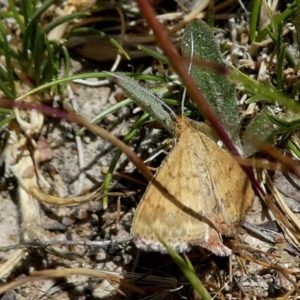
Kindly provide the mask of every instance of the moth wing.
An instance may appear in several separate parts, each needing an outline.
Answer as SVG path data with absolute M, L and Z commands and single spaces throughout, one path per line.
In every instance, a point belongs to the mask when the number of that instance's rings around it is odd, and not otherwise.
M 220 226 L 221 233 L 225 235 L 233 235 L 235 231 L 235 228 L 243 223 L 246 214 L 253 204 L 254 194 L 251 183 L 246 174 L 232 156 L 220 147 L 216 147 L 216 144 L 203 134 L 198 133 L 201 137 L 203 144 L 207 151 L 210 151 L 210 155 L 208 163 L 212 182 L 216 197 L 216 203 L 218 203 L 221 209 L 220 214 L 217 218 L 219 220 L 224 219 L 223 224 L 219 224 Z
M 190 245 L 198 245 L 206 248 L 218 255 L 228 255 L 231 253 L 230 249 L 224 246 L 218 233 L 210 222 L 210 217 L 216 209 L 215 199 L 211 188 L 211 184 L 207 182 L 208 178 L 207 171 L 207 164 L 201 138 L 197 132 L 188 127 L 183 132 L 179 141 L 167 157 L 157 172 L 155 178 L 162 188 L 158 188 L 154 183 L 150 183 L 138 207 L 133 220 L 132 231 L 136 244 L 138 247 L 147 251 L 154 251 L 167 252 L 158 240 L 155 233 L 157 233 L 172 247 L 181 252 L 189 251 Z

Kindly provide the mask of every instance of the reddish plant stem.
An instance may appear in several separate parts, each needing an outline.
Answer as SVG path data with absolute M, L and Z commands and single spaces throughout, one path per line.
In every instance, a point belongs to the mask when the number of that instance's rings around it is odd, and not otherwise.
M 67 120 L 67 121 L 75 123 L 80 126 L 85 127 L 91 132 L 101 137 L 109 142 L 115 146 L 123 152 L 137 167 L 148 181 L 152 181 L 153 174 L 143 162 L 136 154 L 133 150 L 124 143 L 104 129 L 96 125 L 91 123 L 78 114 L 74 112 L 70 111 L 70 112 L 48 106 L 44 105 L 37 105 L 18 101 L 14 101 L 6 99 L 0 98 L 0 107 L 9 108 L 17 108 L 27 110 L 32 110 L 34 109 L 45 114 L 49 116 Z

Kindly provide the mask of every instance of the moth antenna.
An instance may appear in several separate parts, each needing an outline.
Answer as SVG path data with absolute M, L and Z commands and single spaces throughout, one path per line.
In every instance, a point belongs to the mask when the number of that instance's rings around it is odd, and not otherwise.
M 191 33 L 191 56 L 188 68 L 188 74 L 190 74 L 193 60 L 194 50 L 194 45 L 193 36 Z M 184 107 L 186 96 L 186 90 L 187 92 L 186 87 L 183 92 L 182 98 L 181 101 L 181 115 L 183 118 L 184 111 Z

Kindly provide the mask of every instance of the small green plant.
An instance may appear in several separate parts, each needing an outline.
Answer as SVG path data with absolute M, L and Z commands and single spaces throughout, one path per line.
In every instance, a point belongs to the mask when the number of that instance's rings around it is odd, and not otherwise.
M 51 40 L 47 36 L 53 28 L 71 20 L 86 15 L 85 13 L 76 13 L 63 17 L 57 19 L 47 24 L 47 26 L 42 26 L 43 19 L 43 15 L 54 2 L 53 0 L 40 3 L 23 0 L 18 7 L 14 1 L 9 1 L 11 11 L 0 14 L 1 21 L 0 30 L 1 35 L 0 44 L 1 52 L 5 57 L 6 65 L 2 67 L 0 88 L 6 97 L 12 99 L 16 99 L 18 95 L 22 95 L 24 91 L 18 90 L 19 82 L 23 84 L 31 84 L 30 88 L 34 88 L 57 78 L 63 64 L 65 65 L 65 71 L 67 75 L 69 71 L 70 62 L 68 53 L 63 45 L 59 41 Z M 7 21 L 8 16 L 15 20 L 14 29 L 17 35 L 13 36 L 14 43 L 8 42 L 8 37 L 11 33 L 11 27 Z

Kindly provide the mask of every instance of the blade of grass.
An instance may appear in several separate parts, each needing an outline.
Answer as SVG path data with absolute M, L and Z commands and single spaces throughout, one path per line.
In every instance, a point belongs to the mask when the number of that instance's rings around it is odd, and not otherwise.
M 92 73 L 84 73 L 71 76 L 67 77 L 60 78 L 55 80 L 53 80 L 35 88 L 23 95 L 17 98 L 19 99 L 16 100 L 20 100 L 32 94 L 40 92 L 44 90 L 58 85 L 64 83 L 77 79 L 81 79 L 98 78 L 100 79 L 113 78 L 113 76 L 108 74 L 104 72 L 96 72 Z M 164 77 L 142 74 L 124 73 L 124 74 L 135 77 L 139 78 L 141 80 L 151 80 L 159 82 L 165 82 L 166 78 Z
M 287 61 L 290 67 L 296 67 L 296 62 L 291 52 L 286 48 L 285 49 L 285 58 Z M 277 39 L 278 33 L 277 26 L 276 28 L 276 30 L 274 30 L 275 33 L 272 32 L 269 27 L 267 27 L 267 31 L 268 33 L 275 45 L 277 44 Z M 273 23 L 275 27 L 276 25 L 273 21 Z
M 34 11 L 33 15 L 28 19 L 27 27 L 24 33 L 24 35 L 22 39 L 22 50 L 24 57 L 28 59 L 28 50 L 29 50 L 33 51 L 36 33 L 36 29 L 38 24 L 38 21 L 41 16 L 55 1 L 56 0 L 47 0 L 41 3 L 43 4 L 35 10 Z
M 46 62 L 44 68 L 43 66 L 42 83 L 47 82 L 51 82 L 56 76 L 55 67 L 55 63 L 56 63 L 53 57 L 54 54 L 53 51 L 52 47 L 48 39 L 46 38 L 45 37 L 46 54 L 44 55 L 47 55 L 47 59 L 44 61 Z
M 0 76 L 3 81 L 7 81 L 7 79 L 8 81 L 7 72 L 4 66 L 0 63 Z
M 35 75 L 36 85 L 40 85 L 41 83 L 41 79 L 42 65 L 44 61 L 45 57 L 44 56 L 44 49 L 45 41 L 44 34 L 42 28 L 40 24 L 38 24 L 36 28 L 37 28 L 35 41 L 34 44 L 33 54 L 34 66 Z
M 300 152 L 298 147 L 289 139 L 288 138 L 286 146 L 298 159 L 299 161 L 300 159 Z
M 104 33 L 95 29 L 89 28 L 80 28 L 74 30 L 69 34 L 66 37 L 66 39 L 70 38 L 72 35 L 79 34 L 92 34 L 97 35 L 107 40 L 114 46 L 124 55 L 126 59 L 130 60 L 130 56 L 129 55 L 126 51 L 120 44 L 116 39 L 112 38 Z
M 256 31 L 259 15 L 261 4 L 261 0 L 254 0 L 254 1 L 251 13 L 250 20 L 250 30 L 249 36 L 250 34 L 250 39 L 251 43 L 255 42 L 256 35 Z
M 113 173 L 120 158 L 122 154 L 121 150 L 117 150 L 111 162 L 107 173 L 105 179 L 103 186 L 103 191 L 104 195 L 108 193 L 111 187 L 111 182 L 113 175 Z M 138 133 L 141 126 L 149 117 L 149 115 L 147 114 L 143 114 L 133 125 L 128 134 L 124 137 L 123 142 L 127 145 L 137 133 Z M 108 206 L 108 196 L 104 196 L 102 202 L 103 200 L 103 207 L 105 210 Z
M 22 14 L 24 17 L 25 22 L 26 26 L 29 24 L 30 20 L 34 10 L 33 7 L 33 5 L 36 3 L 31 0 L 21 0 L 21 6 Z
M 89 16 L 89 13 L 85 12 L 76 12 L 62 17 L 60 17 L 54 20 L 45 26 L 43 30 L 44 30 L 44 33 L 48 34 L 49 32 L 58 26 L 64 23 L 66 23 L 77 18 L 81 18 Z
M 155 58 L 165 64 L 170 65 L 170 62 L 166 56 L 160 53 L 159 52 L 139 44 L 137 48 L 150 56 L 154 57 Z
M 189 281 L 200 296 L 205 300 L 210 300 L 212 299 L 210 295 L 204 286 L 203 286 L 196 273 L 190 262 L 191 261 L 186 261 L 174 250 L 159 236 L 158 236 L 156 232 L 157 237 L 159 240 L 167 250 L 168 252 L 175 262 L 179 267 L 185 276 Z
M 10 10 L 12 11 L 13 15 L 13 16 L 17 22 L 22 33 L 26 32 L 25 31 L 24 19 L 23 19 L 17 11 L 15 4 L 15 1 L 11 0 L 8 0 Z
M 103 119 L 109 114 L 111 114 L 115 112 L 121 108 L 121 107 L 126 106 L 134 102 L 130 99 L 125 99 L 124 101 L 118 102 L 111 106 L 107 109 L 103 111 L 98 115 L 91 120 L 91 123 L 94 124 L 99 122 Z M 83 133 L 86 129 L 87 128 L 83 127 L 76 133 L 79 135 Z
M 0 121 L 0 128 L 1 128 L 12 120 L 16 118 L 14 117 L 16 116 L 12 115 Z
M 0 89 L 4 94 L 7 98 L 12 99 L 16 98 L 15 97 L 11 91 L 9 87 L 7 87 L 7 86 L 4 82 L 0 81 Z
M 7 80 L 9 87 L 10 92 L 9 93 L 7 96 L 12 96 L 11 99 L 15 98 L 17 96 L 16 91 L 15 84 L 14 80 L 13 67 L 11 59 L 9 44 L 7 39 L 7 35 L 2 23 L 1 21 L 0 23 L 0 32 L 2 36 L 3 46 L 3 50 L 5 58 L 6 66 Z
M 9 51 L 11 58 L 19 60 L 20 56 L 18 52 L 12 47 L 9 45 L 8 44 Z M 4 42 L 1 38 L 0 41 L 0 54 L 4 54 L 3 47 L 4 49 Z M 3 25 L 3 21 L 0 19 L 1 24 Z
M 251 97 L 246 100 L 245 103 L 246 104 L 257 103 L 255 102 L 263 101 L 268 102 L 268 99 L 265 97 L 261 95 L 255 95 Z
M 279 104 L 295 111 L 300 112 L 300 107 L 299 103 L 290 98 L 283 93 L 273 88 L 266 86 L 259 82 L 253 79 L 236 69 L 231 67 L 229 75 L 233 80 L 242 84 L 245 91 L 255 95 L 259 95 L 263 98 L 269 103 L 279 103 Z
M 275 26 L 278 26 L 279 22 L 283 21 L 283 22 L 292 16 L 297 12 L 298 0 L 296 0 L 291 4 L 289 5 L 287 9 L 278 16 L 274 18 L 274 22 Z M 256 40 L 257 42 L 261 42 L 265 37 L 268 33 L 268 31 L 273 25 L 274 24 L 269 24 L 268 26 L 258 33 L 257 39 Z
M 284 91 L 284 86 L 283 69 L 283 65 L 285 57 L 285 46 L 283 43 L 283 22 L 281 21 L 278 26 L 277 31 L 276 47 L 277 65 L 277 89 L 281 91 Z
M 262 0 L 262 3 L 265 10 L 266 11 L 269 18 L 271 27 L 269 28 L 268 26 L 267 28 L 269 35 L 272 35 L 272 38 L 275 39 L 277 38 L 275 37 L 279 35 L 278 34 L 277 29 L 278 25 L 275 21 L 274 19 L 274 15 L 273 11 L 272 11 L 270 6 L 266 0 Z M 271 31 L 271 28 L 273 28 L 273 31 Z
M 65 69 L 64 76 L 68 77 L 70 76 L 71 68 L 71 59 L 69 53 L 67 49 L 63 44 L 61 48 L 63 55 L 64 59 L 64 63 Z M 67 83 L 66 83 L 62 85 L 62 90 L 65 90 L 67 85 Z

